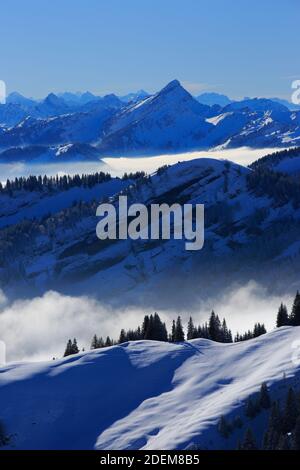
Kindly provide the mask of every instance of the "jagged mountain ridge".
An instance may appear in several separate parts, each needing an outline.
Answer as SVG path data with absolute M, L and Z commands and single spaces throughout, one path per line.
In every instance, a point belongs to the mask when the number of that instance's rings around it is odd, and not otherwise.
M 290 110 L 281 103 L 266 99 L 258 98 L 229 103 L 222 107 L 218 104 L 211 106 L 199 102 L 182 87 L 178 81 L 174 80 L 156 94 L 147 97 L 142 93 L 126 103 L 114 95 L 101 98 L 84 94 L 77 101 L 68 95 L 65 100 L 63 96 L 51 94 L 43 101 L 33 105 L 15 97 L 5 105 L 0 105 L 0 149 L 29 145 L 59 145 L 82 142 L 96 145 L 101 154 L 132 155 L 153 154 L 169 152 L 174 153 L 184 150 L 207 149 L 211 147 L 238 147 L 242 146 L 257 147 L 287 147 L 296 145 L 300 138 L 300 112 Z

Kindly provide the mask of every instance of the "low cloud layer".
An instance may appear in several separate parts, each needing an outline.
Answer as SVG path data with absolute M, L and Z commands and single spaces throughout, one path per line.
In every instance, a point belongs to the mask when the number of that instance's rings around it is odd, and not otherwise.
M 116 309 L 89 297 L 73 297 L 64 295 L 51 291 L 47 292 L 43 296 L 28 300 L 19 300 L 9 304 L 4 294 L 0 290 L 0 339 L 6 343 L 7 351 L 7 361 L 32 360 L 46 360 L 62 356 L 67 339 L 76 337 L 81 348 L 88 349 L 94 333 L 105 337 L 109 335 L 117 339 L 121 328 L 134 328 L 141 323 L 144 315 L 153 311 L 134 308 Z M 207 301 L 194 311 L 184 312 L 158 311 L 169 327 L 173 318 L 180 314 L 185 324 L 192 313 L 195 323 L 201 323 L 207 320 L 212 308 L 222 317 L 226 317 L 228 325 L 234 332 L 238 331 L 243 332 L 249 328 L 253 328 L 255 322 L 264 322 L 268 330 L 274 327 L 279 304 L 283 301 L 290 306 L 292 299 L 268 295 L 265 289 L 255 283 L 251 282 L 245 286 L 236 288 L 224 293 L 220 299 Z

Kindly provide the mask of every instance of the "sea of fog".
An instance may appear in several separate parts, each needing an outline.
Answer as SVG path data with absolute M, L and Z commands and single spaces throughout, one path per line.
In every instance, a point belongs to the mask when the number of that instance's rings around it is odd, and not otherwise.
M 0 338 L 7 345 L 7 361 L 34 360 L 48 360 L 54 357 L 62 357 L 67 339 L 76 337 L 81 348 L 89 349 L 92 336 L 96 333 L 105 337 L 109 335 L 114 338 L 118 338 L 121 328 L 132 329 L 140 325 L 145 314 L 150 314 L 154 312 L 154 307 L 139 308 L 134 306 L 115 308 L 94 298 L 86 296 L 70 296 L 51 291 L 34 298 L 9 301 L 0 288 Z M 203 323 L 207 320 L 212 308 L 221 318 L 225 317 L 228 325 L 234 335 L 237 331 L 242 332 L 253 329 L 254 323 L 263 321 L 268 331 L 275 327 L 276 316 L 280 303 L 284 302 L 290 310 L 292 298 L 288 296 L 270 295 L 265 288 L 253 281 L 244 285 L 232 287 L 210 299 L 201 302 L 191 310 L 179 309 L 172 311 L 160 309 L 158 313 L 170 330 L 172 321 L 177 315 L 181 315 L 185 329 L 191 314 L 196 324 Z
M 7 361 L 24 360 L 42 360 L 62 355 L 68 337 L 76 337 L 81 347 L 88 348 L 92 337 L 99 329 L 100 324 L 102 336 L 110 335 L 117 339 L 121 328 L 135 328 L 146 313 L 153 313 L 154 309 L 148 308 L 141 311 L 137 308 L 114 309 L 93 298 L 68 296 L 50 291 L 39 297 L 34 298 L 10 301 L 0 289 L 0 339 L 7 344 Z M 0 164 L 0 180 L 4 181 L 22 176 L 46 174 L 51 175 L 61 174 L 92 173 L 100 170 L 109 172 L 115 176 L 121 176 L 124 172 L 141 171 L 151 173 L 164 164 L 174 164 L 181 161 L 205 157 L 230 160 L 245 165 L 277 149 L 262 149 L 256 150 L 245 148 L 239 149 L 195 152 L 140 158 L 106 158 L 101 162 L 93 162 L 50 164 Z M 251 281 L 248 285 L 239 287 L 227 292 L 219 298 L 211 299 L 201 304 L 193 311 L 159 311 L 162 318 L 170 327 L 172 319 L 181 313 L 185 326 L 191 313 L 196 323 L 202 323 L 207 320 L 208 313 L 214 307 L 221 317 L 225 316 L 233 332 L 253 328 L 254 323 L 261 320 L 261 312 L 264 312 L 264 321 L 268 329 L 274 326 L 276 312 L 281 301 L 290 301 L 276 296 L 270 297 L 263 288 Z M 240 315 L 243 310 L 243 321 L 241 326 Z
M 0 164 L 0 176 L 1 182 L 17 177 L 33 175 L 55 175 L 91 173 L 102 171 L 108 172 L 115 176 L 121 176 L 126 172 L 144 171 L 149 174 L 155 171 L 164 164 L 174 164 L 180 161 L 191 160 L 198 158 L 207 157 L 219 159 L 226 159 L 246 166 L 265 155 L 281 149 L 275 148 L 253 149 L 245 148 L 204 151 L 198 151 L 174 154 L 165 154 L 152 157 L 133 158 L 125 157 L 114 158 L 106 157 L 101 161 L 87 162 L 78 162 L 42 164 L 26 163 Z

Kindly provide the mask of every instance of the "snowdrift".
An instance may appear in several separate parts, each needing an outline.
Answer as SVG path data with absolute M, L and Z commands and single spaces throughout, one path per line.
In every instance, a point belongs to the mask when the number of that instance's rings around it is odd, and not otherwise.
M 10 364 L 0 369 L 0 397 L 1 409 L 0 418 L 5 425 L 7 433 L 11 436 L 10 444 L 5 448 L 32 449 L 183 449 L 195 444 L 199 449 L 236 447 L 237 435 L 225 440 L 217 431 L 217 424 L 221 415 L 230 416 L 240 415 L 246 428 L 249 423 L 243 413 L 245 399 L 257 391 L 264 380 L 268 383 L 273 400 L 285 395 L 288 386 L 297 384 L 300 377 L 294 349 L 300 334 L 300 327 L 282 327 L 256 339 L 240 343 L 222 344 L 203 339 L 177 344 L 144 341 L 132 342 L 108 348 L 82 353 L 60 360 L 43 363 L 24 363 Z M 259 416 L 256 427 L 265 417 Z

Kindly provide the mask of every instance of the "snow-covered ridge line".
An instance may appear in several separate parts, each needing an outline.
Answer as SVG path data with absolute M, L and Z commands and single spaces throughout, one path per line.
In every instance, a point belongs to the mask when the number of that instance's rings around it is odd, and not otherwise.
M 245 99 L 238 102 L 222 99 L 220 104 L 203 104 L 182 87 L 178 80 L 173 80 L 154 95 L 149 96 L 143 92 L 131 100 L 122 100 L 114 95 L 108 95 L 102 98 L 86 95 L 82 101 L 70 100 L 51 94 L 43 101 L 38 103 L 22 99 L 18 96 L 6 105 L 0 105 L 0 149 L 7 149 L 24 145 L 53 146 L 79 143 L 92 144 L 96 146 L 75 155 L 77 159 L 96 159 L 101 156 L 148 155 L 223 147 L 232 148 L 247 146 L 254 148 L 273 147 L 288 147 L 297 144 L 300 138 L 300 111 L 291 109 L 280 102 L 262 98 Z
M 140 341 L 78 354 L 64 359 L 43 363 L 26 363 L 10 364 L 0 369 L 0 385 L 1 417 L 6 426 L 8 433 L 14 436 L 9 446 L 19 449 L 183 449 L 194 443 L 203 448 L 223 448 L 234 444 L 221 438 L 215 428 L 220 416 L 236 412 L 243 413 L 244 401 L 248 396 L 258 391 L 260 384 L 265 381 L 278 399 L 286 391 L 285 380 L 299 380 L 300 365 L 293 358 L 296 352 L 293 348 L 300 335 L 300 327 L 282 327 L 256 339 L 240 343 L 223 344 L 201 339 L 175 344 L 146 341 Z

